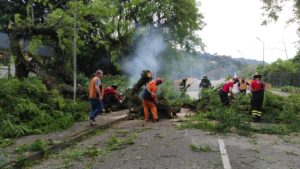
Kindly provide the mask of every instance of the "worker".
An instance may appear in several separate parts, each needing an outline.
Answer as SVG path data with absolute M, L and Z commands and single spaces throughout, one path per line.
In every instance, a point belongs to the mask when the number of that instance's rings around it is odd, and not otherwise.
M 89 87 L 89 98 L 91 105 L 92 109 L 89 113 L 89 120 L 91 125 L 95 125 L 96 124 L 95 121 L 96 116 L 103 111 L 103 105 L 102 101 L 103 99 L 102 86 L 103 85 L 101 80 L 103 76 L 103 74 L 102 70 L 97 70 L 94 77 L 90 80 Z
M 106 113 L 108 112 L 110 108 L 114 105 L 117 105 L 123 102 L 124 98 L 124 96 L 117 91 L 118 87 L 118 85 L 116 84 L 114 84 L 110 86 L 109 87 L 104 89 L 103 103 L 104 103 Z
M 199 88 L 210 88 L 211 87 L 211 83 L 209 79 L 208 79 L 206 75 L 204 75 L 199 85 Z
M 185 79 L 182 79 L 181 83 L 179 84 L 181 92 L 182 90 L 183 92 L 186 88 L 187 78 L 183 78 Z
M 245 94 L 246 94 L 247 90 L 249 90 L 249 86 L 250 84 L 248 82 L 247 83 L 243 77 L 240 82 L 238 84 L 238 88 L 240 93 Z
M 157 87 L 164 82 L 162 80 L 161 78 L 157 78 L 154 82 L 153 80 L 149 82 L 148 82 L 142 94 L 143 103 L 144 113 L 144 118 L 145 122 L 149 121 L 149 108 L 150 110 L 153 118 L 153 122 L 157 122 L 159 120 L 158 117 L 157 107 L 156 106 L 158 102 L 158 99 L 156 94 L 157 92 Z
M 228 94 L 230 93 L 231 97 L 235 96 L 234 95 L 232 90 L 234 85 L 235 84 L 239 82 L 239 78 L 233 78 L 233 79 L 229 81 L 224 84 L 223 85 L 219 92 L 220 99 L 223 105 L 229 106 L 230 105 L 229 102 L 229 98 Z
M 250 111 L 255 121 L 259 121 L 261 117 L 262 113 L 261 111 L 263 103 L 264 98 L 265 84 L 262 80 L 262 75 L 258 73 L 256 73 L 253 75 L 253 79 L 254 79 L 251 83 L 251 91 L 252 95 L 251 100 L 251 107 Z

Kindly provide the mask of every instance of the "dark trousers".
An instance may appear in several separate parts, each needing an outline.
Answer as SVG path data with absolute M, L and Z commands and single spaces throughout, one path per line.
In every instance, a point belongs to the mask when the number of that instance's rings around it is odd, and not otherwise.
M 118 101 L 114 95 L 104 95 L 103 101 L 105 109 L 111 108 L 113 105 L 118 105 L 119 103 L 119 99 Z
M 264 97 L 264 90 L 260 90 L 255 92 L 254 91 L 252 92 L 251 105 L 251 111 L 254 110 L 261 111 L 263 103 Z
M 91 102 L 92 109 L 89 114 L 89 115 L 91 119 L 95 119 L 96 116 L 103 111 L 103 106 L 102 101 L 101 101 L 98 99 L 90 99 L 90 104 Z
M 229 100 L 228 93 L 221 90 L 219 92 L 220 99 L 223 105 L 229 106 Z
M 246 94 L 247 90 L 240 90 L 241 95 L 242 94 Z

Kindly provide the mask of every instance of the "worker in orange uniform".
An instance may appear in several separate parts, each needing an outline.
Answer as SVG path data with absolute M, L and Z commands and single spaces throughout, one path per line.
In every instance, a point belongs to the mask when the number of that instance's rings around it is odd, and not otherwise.
M 163 82 L 161 78 L 157 78 L 156 81 L 151 80 L 153 81 L 148 82 L 142 94 L 143 103 L 144 113 L 144 119 L 145 121 L 149 121 L 149 108 L 151 112 L 153 117 L 153 122 L 157 122 L 158 120 L 158 114 L 156 104 L 157 106 L 158 101 L 157 96 L 156 94 L 158 85 L 162 84 Z

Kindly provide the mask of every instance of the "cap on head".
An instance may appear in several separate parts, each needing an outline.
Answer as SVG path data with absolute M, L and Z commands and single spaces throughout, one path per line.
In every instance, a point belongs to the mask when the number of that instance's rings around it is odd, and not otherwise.
M 262 78 L 262 75 L 257 72 L 253 75 L 253 78 Z
M 116 88 L 117 90 L 118 86 L 117 84 L 113 84 L 112 86 L 115 90 Z
M 205 75 L 204 74 L 203 79 L 207 79 L 207 75 Z
M 158 85 L 163 83 L 163 80 L 161 78 L 157 78 L 156 80 L 156 84 L 158 84 Z

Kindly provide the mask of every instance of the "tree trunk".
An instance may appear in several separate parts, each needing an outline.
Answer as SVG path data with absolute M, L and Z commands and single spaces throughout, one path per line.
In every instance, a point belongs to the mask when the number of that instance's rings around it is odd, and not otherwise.
M 27 64 L 22 52 L 19 42 L 19 37 L 15 34 L 11 32 L 9 32 L 10 44 L 11 51 L 12 53 L 15 57 L 15 61 L 16 71 L 15 76 L 18 78 L 24 78 L 28 77 L 29 71 L 27 68 Z
M 62 51 L 60 47 L 59 46 L 59 39 L 57 33 L 53 27 L 30 26 L 18 27 L 17 27 L 10 25 L 8 31 L 10 39 L 10 43 L 12 54 L 16 57 L 15 61 L 16 67 L 16 77 L 19 78 L 24 78 L 28 77 L 29 72 L 32 71 L 38 74 L 38 76 L 48 76 L 48 74 L 40 64 L 34 60 L 32 61 L 37 65 L 32 65 L 31 61 L 25 59 L 21 47 L 19 43 L 20 40 L 25 39 L 31 39 L 33 35 L 34 36 L 39 35 L 46 36 L 50 38 L 54 41 L 56 45 L 54 48 L 56 56 L 55 63 L 51 68 L 52 69 L 51 73 L 62 77 L 61 79 L 66 79 L 66 75 L 67 76 L 62 68 L 62 65 L 64 65 L 64 58 L 62 55 Z

